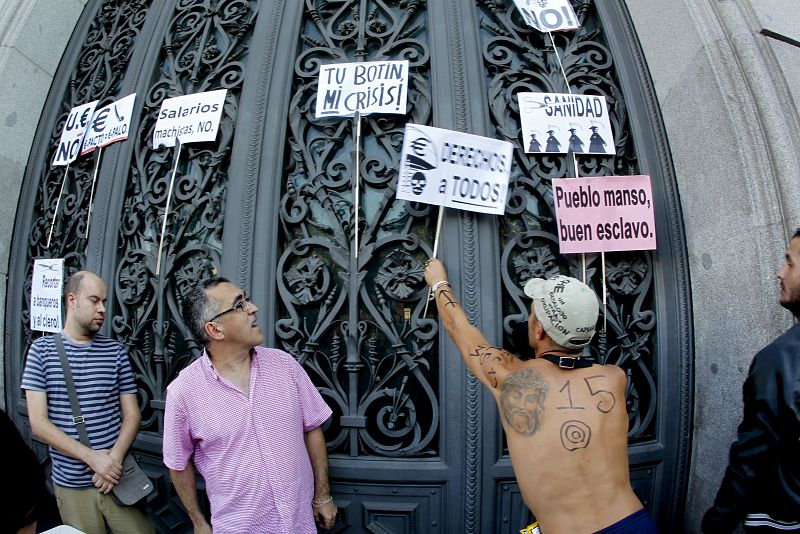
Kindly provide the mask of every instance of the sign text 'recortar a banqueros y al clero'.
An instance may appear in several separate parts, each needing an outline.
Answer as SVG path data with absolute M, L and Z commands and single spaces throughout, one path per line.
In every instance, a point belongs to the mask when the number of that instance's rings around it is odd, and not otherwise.
M 490 214 L 504 214 L 512 159 L 513 145 L 509 142 L 443 129 L 407 123 L 406 127 L 397 187 L 397 198 L 407 200 Z
M 409 65 L 407 60 L 401 61 L 382 61 L 320 65 L 315 113 L 315 118 L 328 117 L 353 117 L 357 111 L 362 115 L 374 113 L 395 114 L 406 114 Z
M 552 183 L 560 249 L 561 253 L 584 253 L 656 249 L 656 233 L 650 176 L 609 176 L 602 177 L 555 179 Z
M 30 330 L 49 332 L 60 332 L 62 327 L 61 316 L 62 312 L 61 299 L 63 280 L 63 258 L 56 259 L 38 259 L 34 261 L 33 274 L 31 281 L 30 324 Z
M 216 137 L 227 91 L 226 89 L 204 92 L 165 99 L 162 103 L 154 130 L 152 142 L 155 149 L 162 145 L 173 147 L 178 141 L 182 144 L 197 142 L 213 141 Z

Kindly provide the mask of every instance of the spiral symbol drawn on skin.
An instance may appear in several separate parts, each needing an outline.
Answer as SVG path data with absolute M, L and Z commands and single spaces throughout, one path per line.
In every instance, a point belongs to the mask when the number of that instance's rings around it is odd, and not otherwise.
M 561 438 L 563 447 L 569 451 L 573 451 L 582 448 L 588 447 L 591 436 L 591 428 L 583 422 L 575 420 L 571 420 L 564 423 L 561 428 Z

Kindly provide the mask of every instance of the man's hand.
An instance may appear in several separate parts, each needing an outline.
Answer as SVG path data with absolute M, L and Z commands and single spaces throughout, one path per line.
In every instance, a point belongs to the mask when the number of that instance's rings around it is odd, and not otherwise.
M 204 521 L 199 524 L 194 524 L 194 534 L 212 534 L 212 528 L 210 524 Z
M 91 451 L 86 460 L 90 470 L 100 477 L 107 483 L 117 484 L 122 474 L 122 463 L 110 455 L 108 450 Z
M 436 258 L 430 258 L 426 263 L 425 271 L 424 273 L 425 279 L 429 286 L 433 286 L 438 282 L 447 280 L 447 273 L 441 261 Z
M 335 522 L 337 513 L 337 507 L 334 501 L 332 500 L 319 507 L 312 507 L 316 524 L 320 528 L 327 530 L 332 528 Z
M 95 472 L 92 477 L 92 481 L 94 485 L 100 493 L 104 494 L 108 494 L 113 488 L 116 484 L 108 481 L 104 479 Z

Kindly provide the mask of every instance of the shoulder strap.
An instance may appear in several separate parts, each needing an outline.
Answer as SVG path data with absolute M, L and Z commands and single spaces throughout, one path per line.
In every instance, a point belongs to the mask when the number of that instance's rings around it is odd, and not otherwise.
M 61 362 L 65 378 L 66 386 L 69 396 L 73 414 L 73 421 L 77 428 L 81 443 L 90 448 L 91 444 L 85 426 L 85 421 L 81 413 L 72 375 L 61 334 L 60 333 L 52 336 L 54 340 Z

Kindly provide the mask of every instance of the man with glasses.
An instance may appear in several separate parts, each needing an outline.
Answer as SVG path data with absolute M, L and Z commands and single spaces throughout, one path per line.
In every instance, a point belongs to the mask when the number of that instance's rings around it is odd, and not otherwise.
M 185 368 L 168 387 L 164 423 L 163 455 L 174 485 L 197 533 L 256 532 L 303 534 L 317 532 L 316 525 L 327 530 L 333 526 L 337 511 L 329 490 L 327 449 L 321 426 L 332 413 L 300 365 L 288 353 L 259 346 L 265 339 L 255 315 L 259 308 L 238 288 L 225 278 L 215 277 L 197 285 L 187 296 L 183 306 L 183 316 L 194 337 L 205 349 L 201 357 Z M 203 477 L 211 508 L 211 525 L 204 516 L 198 502 L 194 469 Z

